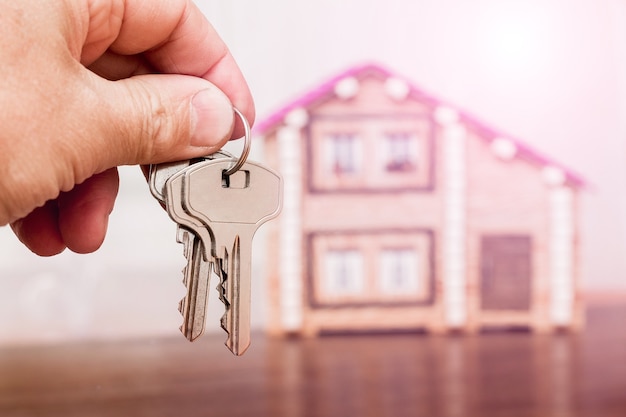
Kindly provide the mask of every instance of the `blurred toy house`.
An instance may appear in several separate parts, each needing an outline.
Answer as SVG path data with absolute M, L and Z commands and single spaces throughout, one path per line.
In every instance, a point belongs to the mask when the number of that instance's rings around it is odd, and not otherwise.
M 582 325 L 582 307 L 578 294 L 579 258 L 578 197 L 583 181 L 567 169 L 465 113 L 421 91 L 409 81 L 378 65 L 363 65 L 349 69 L 296 99 L 258 124 L 255 132 L 264 139 L 265 161 L 285 177 L 284 206 L 280 219 L 268 227 L 269 333 L 313 335 L 324 332 L 423 330 L 436 333 L 457 330 L 471 332 L 491 328 L 523 327 L 539 332 Z

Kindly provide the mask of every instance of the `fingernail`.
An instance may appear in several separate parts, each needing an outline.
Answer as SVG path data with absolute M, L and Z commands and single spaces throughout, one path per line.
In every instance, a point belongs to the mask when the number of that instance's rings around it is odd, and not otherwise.
M 193 108 L 191 121 L 192 125 L 192 130 L 191 145 L 201 147 L 215 146 L 230 136 L 233 127 L 234 117 L 232 106 L 229 100 L 220 90 L 214 89 L 207 89 L 196 93 L 192 99 L 192 106 Z

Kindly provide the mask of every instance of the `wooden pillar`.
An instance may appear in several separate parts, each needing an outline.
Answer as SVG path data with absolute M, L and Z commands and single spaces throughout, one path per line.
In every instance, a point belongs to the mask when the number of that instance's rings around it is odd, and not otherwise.
M 553 326 L 571 326 L 573 319 L 573 309 L 575 301 L 574 287 L 575 288 L 573 255 L 574 227 L 575 223 L 573 201 L 573 191 L 565 186 L 555 186 L 550 193 L 550 239 L 549 243 L 550 263 L 550 314 Z
M 458 120 L 458 114 L 453 109 L 442 108 L 437 110 L 437 119 L 443 126 L 443 184 L 444 208 L 442 246 L 443 252 L 442 256 L 444 312 L 446 325 L 450 328 L 459 328 L 465 326 L 467 318 L 466 227 L 466 184 L 467 180 L 466 165 L 466 129 Z
M 280 305 L 279 303 L 281 327 L 284 332 L 300 332 L 302 325 L 303 300 L 302 241 L 302 221 L 301 217 L 302 209 L 302 167 L 301 130 L 289 125 L 281 128 L 277 133 L 280 167 L 284 182 L 283 208 L 280 218 L 279 247 L 279 277 Z

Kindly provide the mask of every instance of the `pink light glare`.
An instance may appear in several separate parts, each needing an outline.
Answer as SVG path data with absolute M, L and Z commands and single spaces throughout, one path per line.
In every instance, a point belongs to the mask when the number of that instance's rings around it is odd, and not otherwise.
M 489 2 L 484 4 L 478 9 L 477 28 L 477 52 L 486 66 L 485 70 L 497 77 L 510 81 L 515 79 L 540 77 L 550 71 L 550 67 L 555 65 L 555 57 L 558 53 L 556 42 L 563 30 L 556 15 L 547 4 L 542 4 L 535 2 Z
M 514 135 L 542 153 L 582 174 L 592 188 L 584 196 L 584 245 L 582 250 L 584 282 L 590 286 L 624 285 L 626 234 L 623 193 L 626 166 L 624 162 L 626 67 L 626 2 L 622 0 L 384 0 L 322 0 L 315 2 L 295 2 L 291 0 L 274 0 L 271 4 L 240 1 L 201 4 L 203 8 L 232 9 L 232 20 L 218 28 L 226 37 L 243 67 L 255 92 L 260 119 L 332 74 L 361 62 L 375 60 L 405 76 L 427 92 L 472 114 L 500 131 Z M 253 45 L 272 45 L 272 48 L 258 48 Z

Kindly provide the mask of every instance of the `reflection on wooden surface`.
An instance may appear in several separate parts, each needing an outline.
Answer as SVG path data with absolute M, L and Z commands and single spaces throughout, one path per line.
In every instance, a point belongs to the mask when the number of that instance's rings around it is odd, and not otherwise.
M 191 345 L 182 338 L 159 340 L 100 343 L 52 347 L 14 348 L 0 350 L 0 415 L 4 417 L 25 416 L 274 416 L 539 416 L 626 416 L 626 304 L 590 308 L 586 332 L 578 335 L 545 335 L 526 333 L 495 333 L 471 336 L 383 335 L 333 336 L 316 339 L 275 340 L 255 335 L 252 348 L 241 358 L 233 357 L 223 345 L 223 337 L 210 335 Z

